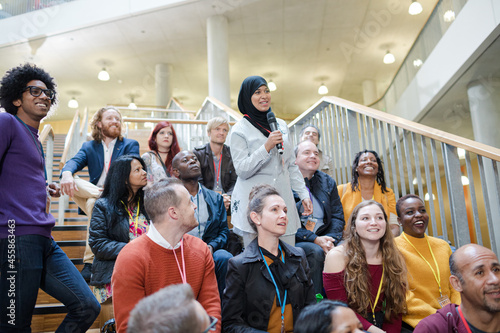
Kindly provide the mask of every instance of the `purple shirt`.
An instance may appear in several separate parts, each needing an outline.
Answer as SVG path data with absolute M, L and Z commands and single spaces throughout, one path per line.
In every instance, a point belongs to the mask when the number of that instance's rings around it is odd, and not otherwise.
M 45 176 L 40 152 L 27 128 L 11 114 L 1 112 L 0 117 L 0 238 L 6 238 L 11 230 L 18 236 L 32 234 L 40 235 L 50 238 L 52 229 L 55 224 L 55 219 L 50 213 L 46 214 L 46 200 L 47 196 Z M 28 126 L 34 137 L 38 140 L 38 129 Z

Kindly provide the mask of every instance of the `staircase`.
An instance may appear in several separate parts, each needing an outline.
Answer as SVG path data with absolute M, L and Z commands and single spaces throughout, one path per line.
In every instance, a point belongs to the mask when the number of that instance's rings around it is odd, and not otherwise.
M 88 218 L 83 215 L 78 215 L 78 206 L 71 200 L 69 206 L 65 211 L 65 217 L 63 226 L 56 224 L 52 232 L 53 238 L 67 255 L 80 272 L 83 267 L 83 257 L 85 249 L 87 232 Z M 32 320 L 32 332 L 54 332 L 67 314 L 67 311 L 63 304 L 40 289 L 38 295 L 37 301 Z M 54 166 L 52 171 L 53 181 L 58 181 L 60 172 L 59 167 L 59 163 L 64 147 L 65 135 L 55 135 L 54 140 Z M 59 203 L 59 198 L 52 198 L 51 211 L 57 222 Z M 91 328 L 97 332 L 104 323 L 102 324 L 99 316 Z M 80 178 L 88 180 L 88 171 L 85 169 L 77 173 Z M 44 150 L 46 151 L 46 143 L 44 143 Z

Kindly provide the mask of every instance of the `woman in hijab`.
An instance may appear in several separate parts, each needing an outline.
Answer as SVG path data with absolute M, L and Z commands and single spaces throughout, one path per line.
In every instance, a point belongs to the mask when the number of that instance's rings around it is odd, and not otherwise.
M 250 76 L 245 79 L 241 86 L 238 98 L 238 105 L 240 112 L 245 116 L 233 128 L 230 139 L 230 145 L 233 162 L 238 177 L 233 191 L 231 208 L 232 212 L 231 222 L 236 233 L 243 237 L 245 247 L 257 236 L 254 230 L 250 225 L 247 218 L 247 209 L 250 191 L 253 186 L 260 184 L 268 184 L 276 188 L 288 207 L 294 207 L 295 203 L 292 190 L 298 194 L 304 205 L 304 216 L 310 215 L 312 211 L 312 203 L 301 173 L 295 163 L 295 155 L 289 139 L 289 132 L 286 124 L 282 119 L 277 119 L 277 126 L 278 130 L 272 131 L 267 116 L 271 111 L 271 95 L 265 79 L 259 76 Z M 295 234 L 300 225 L 300 220 L 296 210 L 289 209 L 288 214 L 289 223 L 286 232 L 281 239 L 293 246 L 295 242 Z M 282 154 L 277 150 L 276 144 L 280 144 L 284 147 Z

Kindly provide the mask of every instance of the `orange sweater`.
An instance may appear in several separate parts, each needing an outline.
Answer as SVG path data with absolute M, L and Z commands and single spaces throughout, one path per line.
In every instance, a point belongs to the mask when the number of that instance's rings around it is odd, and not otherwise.
M 181 278 L 173 252 L 153 242 L 148 236 L 144 235 L 128 243 L 121 251 L 117 258 L 112 278 L 113 298 L 113 306 L 117 328 L 117 332 L 126 332 L 130 312 L 141 299 L 169 285 L 182 283 Z M 195 298 L 200 302 L 208 314 L 218 319 L 217 332 L 220 332 L 221 312 L 220 301 L 212 256 L 207 246 L 201 239 L 188 235 L 184 235 L 184 252 L 187 280 L 188 284 L 192 287 Z M 180 247 L 175 252 L 182 268 Z

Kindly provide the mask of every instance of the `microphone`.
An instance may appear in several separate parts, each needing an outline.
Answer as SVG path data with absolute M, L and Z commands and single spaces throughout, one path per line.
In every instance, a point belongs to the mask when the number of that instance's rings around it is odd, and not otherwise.
M 278 130 L 278 127 L 276 118 L 273 112 L 271 111 L 270 110 L 267 114 L 267 119 L 272 132 Z M 276 147 L 278 150 L 279 154 L 283 155 L 283 147 L 281 143 L 277 143 Z

